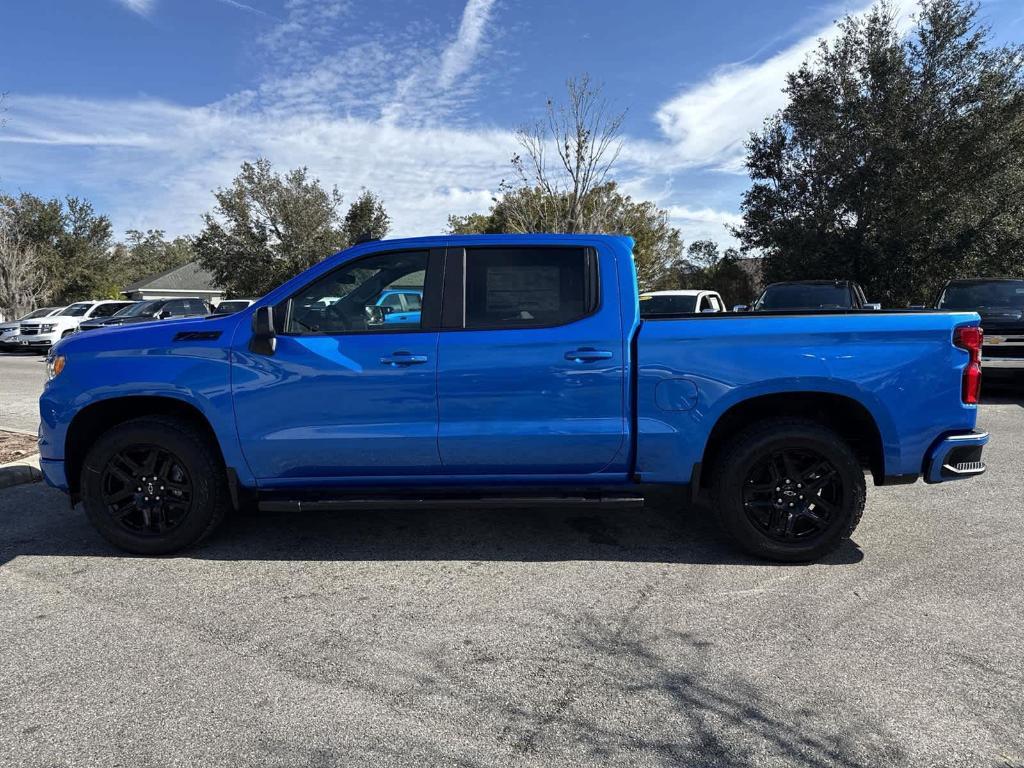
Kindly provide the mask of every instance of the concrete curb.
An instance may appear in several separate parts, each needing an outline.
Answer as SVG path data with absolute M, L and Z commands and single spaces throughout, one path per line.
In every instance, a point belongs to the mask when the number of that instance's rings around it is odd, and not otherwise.
M 38 482 L 42 480 L 42 475 L 39 468 L 39 454 L 32 454 L 14 462 L 0 465 L 0 489 L 6 488 L 22 484 Z

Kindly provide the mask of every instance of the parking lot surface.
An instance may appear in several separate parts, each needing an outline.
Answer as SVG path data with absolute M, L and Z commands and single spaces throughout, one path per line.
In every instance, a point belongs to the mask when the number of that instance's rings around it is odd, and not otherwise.
M 0 352 L 0 427 L 26 431 L 36 431 L 39 421 L 38 399 L 46 377 L 46 359 L 44 355 L 36 353 Z
M 208 543 L 184 556 L 162 559 L 126 558 L 102 542 L 62 496 L 37 484 L 0 491 L 0 762 L 10 765 L 496 766 L 897 765 L 1024 766 L 1024 502 L 1024 401 L 1011 390 L 984 405 L 980 422 L 993 433 L 987 475 L 972 482 L 869 489 L 868 509 L 852 543 L 822 563 L 798 566 L 768 564 L 739 556 L 698 509 L 682 512 L 669 499 L 639 512 L 535 510 L 235 515 Z

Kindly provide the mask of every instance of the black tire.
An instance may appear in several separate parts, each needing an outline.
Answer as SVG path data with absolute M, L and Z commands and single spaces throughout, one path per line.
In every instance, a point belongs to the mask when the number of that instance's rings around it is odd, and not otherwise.
M 184 421 L 169 417 L 153 416 L 130 420 L 115 426 L 99 437 L 87 453 L 81 473 L 81 497 L 88 518 L 104 538 L 116 547 L 135 554 L 165 555 L 196 545 L 211 533 L 223 519 L 229 502 L 225 471 L 217 450 L 208 437 Z M 133 467 L 143 471 L 145 483 Z M 128 478 L 138 486 L 129 488 Z M 146 465 L 152 462 L 154 466 L 147 470 Z
M 759 422 L 737 434 L 722 450 L 712 483 L 713 503 L 720 523 L 745 551 L 759 557 L 782 562 L 797 562 L 815 560 L 834 550 L 853 533 L 863 514 L 866 495 L 865 475 L 856 456 L 844 439 L 831 429 L 809 420 L 781 418 Z
M 66 338 L 71 335 L 75 332 L 73 329 L 70 329 L 66 330 L 62 333 L 61 338 Z

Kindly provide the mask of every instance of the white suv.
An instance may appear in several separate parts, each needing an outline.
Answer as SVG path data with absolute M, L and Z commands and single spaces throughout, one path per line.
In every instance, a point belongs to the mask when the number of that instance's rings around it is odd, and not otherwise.
M 15 320 L 7 322 L 0 323 L 0 350 L 13 349 L 19 345 L 19 333 L 20 323 L 25 321 L 47 317 L 58 313 L 65 307 L 45 307 L 33 311 Z
M 22 348 L 45 350 L 62 338 L 75 332 L 82 321 L 91 318 L 108 317 L 123 308 L 136 302 L 120 300 L 88 301 L 73 303 L 54 315 L 44 318 L 20 323 L 18 342 Z

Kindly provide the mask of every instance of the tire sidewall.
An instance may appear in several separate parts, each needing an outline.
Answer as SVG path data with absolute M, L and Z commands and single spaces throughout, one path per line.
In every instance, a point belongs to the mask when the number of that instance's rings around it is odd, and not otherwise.
M 746 439 L 737 439 L 737 446 L 729 455 L 718 480 L 717 498 L 718 514 L 723 525 L 748 552 L 769 559 L 795 562 L 812 560 L 834 549 L 842 539 L 847 537 L 858 520 L 864 503 L 865 493 L 864 472 L 853 453 L 837 434 L 825 428 L 809 426 L 781 426 L 775 434 L 763 431 Z M 807 541 L 788 544 L 770 539 L 748 519 L 743 502 L 743 485 L 751 469 L 768 454 L 782 450 L 795 448 L 814 451 L 830 461 L 839 473 L 843 488 L 843 496 L 839 514 L 835 515 L 824 532 Z
M 194 434 L 176 429 L 160 422 L 130 422 L 115 427 L 100 437 L 87 454 L 81 473 L 81 496 L 88 519 L 110 543 L 129 552 L 148 555 L 165 554 L 187 547 L 203 537 L 215 520 L 218 501 L 215 467 L 211 466 L 211 457 L 207 448 Z M 192 481 L 192 505 L 187 517 L 178 527 L 162 536 L 142 536 L 125 529 L 112 518 L 102 499 L 102 474 L 107 463 L 120 451 L 138 445 L 155 445 L 172 453 L 183 465 Z

